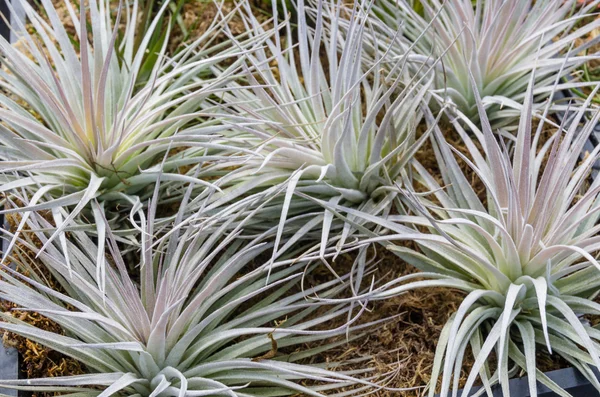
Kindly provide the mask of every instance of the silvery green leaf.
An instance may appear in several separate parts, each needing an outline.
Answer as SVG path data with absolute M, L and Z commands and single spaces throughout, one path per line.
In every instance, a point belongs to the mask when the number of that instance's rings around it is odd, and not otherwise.
M 55 239 L 64 240 L 65 231 L 85 227 L 103 241 L 102 213 L 117 228 L 122 241 L 136 242 L 139 227 L 127 225 L 127 214 L 133 219 L 140 213 L 136 203 L 144 203 L 152 195 L 158 172 L 154 163 L 162 164 L 161 204 L 168 190 L 181 190 L 191 183 L 210 189 L 220 189 L 204 179 L 179 174 L 177 162 L 159 162 L 173 149 L 184 150 L 180 154 L 196 164 L 202 163 L 207 153 L 196 149 L 195 145 L 210 140 L 220 129 L 206 120 L 200 122 L 207 98 L 220 90 L 225 82 L 233 77 L 242 63 L 247 46 L 260 45 L 257 41 L 245 43 L 240 39 L 237 46 L 228 50 L 205 45 L 211 37 L 221 31 L 229 16 L 224 14 L 212 22 L 205 33 L 184 50 L 172 55 L 166 53 L 166 38 L 161 46 L 150 48 L 153 36 L 157 35 L 168 1 L 163 5 L 146 29 L 137 31 L 140 13 L 138 1 L 115 3 L 107 0 L 94 1 L 80 7 L 69 0 L 65 1 L 68 13 L 63 21 L 51 1 L 43 0 L 39 10 L 25 1 L 20 1 L 26 15 L 25 23 L 17 20 L 12 28 L 19 41 L 15 46 L 0 37 L 0 52 L 3 58 L 2 91 L 0 98 L 0 116 L 4 122 L 0 139 L 0 190 L 11 197 L 12 206 L 7 211 L 23 213 L 25 219 L 31 211 L 51 210 L 55 217 L 56 231 L 46 244 L 51 244 Z M 238 58 L 217 75 L 213 73 L 215 65 L 232 58 Z M 156 62 L 149 70 L 144 60 L 150 50 L 156 51 Z M 100 259 L 98 283 L 102 284 L 106 276 Z M 71 22 L 76 32 L 68 32 L 62 24 Z M 121 36 L 119 28 L 122 23 L 126 33 Z M 104 254 L 101 242 L 98 259 Z M 146 69 L 151 71 L 146 80 Z
M 210 143 L 222 146 L 221 153 L 233 160 L 214 165 L 214 171 L 223 175 L 213 182 L 223 190 L 214 194 L 208 202 L 201 198 L 204 213 L 213 216 L 231 213 L 232 204 L 241 198 L 263 204 L 258 198 L 267 196 L 272 201 L 260 212 L 265 218 L 256 227 L 269 228 L 278 224 L 276 247 L 288 232 L 282 225 L 292 225 L 305 233 L 304 239 L 320 242 L 320 253 L 335 245 L 340 252 L 347 241 L 371 226 L 365 221 L 357 219 L 358 226 L 345 222 L 334 212 L 321 205 L 321 201 L 369 212 L 375 216 L 387 216 L 393 209 L 403 212 L 394 185 L 410 178 L 407 171 L 415 153 L 427 140 L 433 128 L 420 135 L 417 129 L 423 115 L 422 107 L 427 101 L 433 78 L 404 74 L 392 78 L 382 71 L 384 63 L 403 65 L 408 61 L 384 50 L 374 65 L 363 60 L 370 19 L 367 3 L 357 0 L 351 5 L 347 25 L 343 30 L 336 15 L 346 7 L 334 0 L 300 1 L 293 5 L 297 12 L 291 16 L 281 14 L 274 2 L 272 11 L 279 29 L 270 31 L 246 2 L 241 3 L 239 16 L 246 24 L 249 38 L 260 38 L 264 44 L 246 53 L 241 81 L 231 80 L 226 83 L 216 115 L 227 128 Z M 402 32 L 388 28 L 387 33 L 395 38 Z M 325 222 L 312 222 L 322 216 Z M 242 152 L 252 147 L 252 153 Z M 309 229 L 304 227 L 316 223 Z
M 239 238 L 241 232 L 253 218 L 253 212 L 234 214 L 222 222 L 198 213 L 165 230 L 154 223 L 155 213 L 146 213 L 142 225 L 146 233 L 145 251 L 136 265 L 127 264 L 108 222 L 94 201 L 94 206 L 106 234 L 105 279 L 101 284 L 96 282 L 98 248 L 85 231 L 70 231 L 67 239 L 53 239 L 55 230 L 49 221 L 36 212 L 31 212 L 24 227 L 32 232 L 8 235 L 17 242 L 9 259 L 18 258 L 29 273 L 25 276 L 9 268 L 1 269 L 0 298 L 13 302 L 21 310 L 38 312 L 58 324 L 68 336 L 41 329 L 1 312 L 0 328 L 19 334 L 82 362 L 89 373 L 81 376 L 19 381 L 0 381 L 0 385 L 24 390 L 84 393 L 96 390 L 98 395 L 156 395 L 167 392 L 179 395 L 207 395 L 221 394 L 237 397 L 260 395 L 367 395 L 381 386 L 369 374 L 368 368 L 346 371 L 334 368 L 345 363 L 307 363 L 300 361 L 305 355 L 292 352 L 310 342 L 323 342 L 314 352 L 338 346 L 340 342 L 332 338 L 349 333 L 352 339 L 388 319 L 362 324 L 355 323 L 367 307 L 367 302 L 357 298 L 347 303 L 329 303 L 315 298 L 333 299 L 349 288 L 354 275 L 345 274 L 334 280 L 300 288 L 303 277 L 317 267 L 321 259 L 330 260 L 337 252 L 331 247 L 312 256 L 298 256 L 302 252 L 310 252 L 310 243 L 289 244 L 284 236 L 276 249 L 277 225 L 249 239 Z M 67 293 L 55 292 L 27 252 L 33 252 Z M 156 202 L 161 191 L 157 186 L 151 201 Z M 342 320 L 337 327 L 327 327 L 328 322 Z M 65 261 L 65 247 L 69 254 L 70 266 Z M 366 291 L 358 289 L 356 295 L 364 295 Z M 152 203 L 147 211 L 157 211 Z M 182 207 L 179 214 L 188 213 Z
M 591 97 L 576 110 L 574 119 L 559 126 L 549 125 L 542 119 L 536 133 L 532 129 L 535 77 L 529 76 L 528 98 L 521 110 L 521 121 L 514 136 L 499 136 L 494 134 L 483 102 L 479 95 L 476 73 L 469 74 L 482 128 L 470 122 L 468 131 L 457 122 L 453 124 L 467 152 L 453 148 L 439 129 L 431 136 L 442 182 L 438 182 L 433 174 L 414 160 L 415 182 L 422 184 L 417 194 L 410 185 L 397 186 L 398 194 L 404 197 L 410 212 L 384 218 L 332 203 L 322 202 L 323 207 L 340 214 L 351 213 L 356 224 L 361 219 L 392 231 L 384 236 L 366 235 L 355 244 L 382 244 L 420 270 L 419 278 L 408 275 L 375 287 L 362 295 L 361 299 L 385 299 L 418 288 L 430 286 L 453 288 L 469 293 L 448 324 L 448 332 L 453 338 L 444 337 L 435 359 L 434 376 L 442 375 L 441 396 L 455 395 L 457 389 L 456 372 L 462 368 L 464 347 L 469 342 L 476 352 L 476 361 L 469 375 L 463 394 L 467 394 L 479 376 L 484 382 L 483 393 L 495 383 L 500 383 L 504 394 L 508 394 L 508 379 L 514 369 L 508 364 L 512 361 L 529 374 L 529 389 L 536 391 L 535 378 L 553 389 L 558 388 L 535 368 L 536 347 L 541 345 L 563 357 L 590 377 L 590 367 L 599 367 L 600 332 L 582 323 L 581 316 L 600 312 L 600 307 L 593 300 L 600 286 L 600 271 L 596 257 L 600 248 L 596 225 L 600 208 L 600 179 L 590 178 L 591 167 L 599 157 L 600 147 L 595 147 L 588 158 L 580 160 L 583 147 L 597 122 L 596 114 L 586 122 L 582 116 L 592 108 Z M 482 181 L 484 193 L 476 193 L 459 161 L 470 169 L 469 177 Z M 490 376 L 487 366 L 494 349 L 498 364 L 496 373 Z M 554 132 L 543 146 L 540 142 L 541 127 Z M 418 251 L 403 244 L 406 240 L 417 242 Z M 480 323 L 470 317 L 474 312 L 479 320 L 485 312 L 486 316 Z M 425 117 L 430 124 L 435 118 Z

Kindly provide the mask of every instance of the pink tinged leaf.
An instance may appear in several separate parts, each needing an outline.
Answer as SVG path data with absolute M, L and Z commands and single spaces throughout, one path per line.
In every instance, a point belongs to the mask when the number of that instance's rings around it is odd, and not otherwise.
M 530 161 L 532 155 L 531 148 L 531 132 L 533 97 L 533 89 L 535 81 L 535 72 L 532 71 L 519 124 L 517 140 L 514 157 L 514 162 L 513 169 L 518 173 L 515 176 L 517 180 L 517 188 L 519 195 L 520 208 L 522 216 L 526 216 L 530 205 L 530 186 L 531 182 Z
M 154 325 L 146 343 L 146 350 L 154 359 L 159 366 L 165 361 L 167 353 L 165 349 L 166 345 L 167 331 L 170 315 L 174 312 L 181 303 L 185 301 L 186 297 L 182 297 L 167 308 L 160 316 L 158 322 Z
M 91 205 L 96 226 L 97 236 L 98 241 L 96 263 L 96 282 L 97 282 L 101 293 L 104 295 L 106 291 L 106 262 L 105 253 L 106 231 L 103 214 L 104 210 L 104 205 L 98 203 L 96 199 L 91 200 Z
M 152 392 L 149 397 L 156 397 L 170 386 L 171 386 L 171 382 L 167 380 L 165 375 L 161 373 L 161 374 L 153 378 L 153 384 L 158 379 L 160 379 L 160 382 L 154 388 Z
M 550 354 L 552 354 L 552 349 L 550 344 L 547 321 L 546 311 L 547 291 L 548 287 L 547 280 L 543 277 L 539 277 L 531 280 L 534 286 L 540 312 L 540 316 L 542 324 L 542 328 L 547 348 Z
M 533 245 L 534 244 L 533 237 L 534 232 L 533 228 L 530 224 L 526 224 L 523 231 L 521 235 L 521 239 L 518 244 L 518 252 L 520 260 L 520 264 L 519 265 L 528 263 L 531 256 Z
M 487 360 L 490 353 L 500 338 L 501 334 L 504 332 L 501 322 L 499 321 L 494 324 L 484 343 L 478 356 L 477 356 L 462 392 L 461 397 L 468 397 L 471 390 L 476 379 L 478 373 Z M 513 311 L 508 319 L 511 323 L 519 312 L 517 311 Z
M 39 257 L 40 253 L 44 251 L 47 247 L 60 234 L 83 209 L 91 200 L 97 196 L 101 185 L 105 178 L 98 178 L 95 174 L 91 174 L 90 182 L 84 191 L 82 196 L 80 200 L 75 207 L 70 213 L 61 226 L 56 229 L 52 235 L 46 242 L 42 247 L 40 251 L 36 257 Z
M 499 377 L 502 378 L 505 368 L 501 364 L 505 358 L 506 353 L 502 347 L 506 345 L 507 343 L 506 339 L 509 332 L 511 323 L 514 318 L 513 314 L 515 310 L 520 311 L 520 309 L 514 309 L 516 302 L 524 297 L 526 289 L 524 285 L 511 284 L 506 293 L 506 299 L 504 308 L 500 319 L 501 325 L 501 333 L 499 345 L 501 347 L 498 359 L 499 366 L 498 367 Z
M 272 265 L 275 260 L 277 256 L 279 246 L 282 237 L 287 216 L 291 202 L 293 196 L 297 185 L 305 170 L 306 169 L 299 169 L 291 176 L 287 184 L 286 192 L 283 203 L 281 212 L 280 219 L 277 229 L 277 233 L 275 239 L 272 257 L 270 263 L 269 271 L 266 279 L 266 283 L 268 284 L 270 273 L 271 273 Z
M 96 107 L 95 114 L 97 114 L 99 118 L 101 134 L 106 138 L 106 129 L 104 113 L 106 110 L 105 105 L 105 98 L 107 86 L 107 81 L 110 65 L 114 51 L 115 43 L 118 34 L 118 30 L 122 9 L 122 4 L 120 3 L 116 19 L 114 23 L 114 27 L 110 43 L 107 49 L 107 55 L 103 64 L 99 82 L 96 88 Z M 100 58 L 100 54 L 96 54 L 96 58 Z M 106 145 L 109 142 L 102 142 Z
M 72 278 L 72 271 L 69 252 L 67 242 L 66 234 L 63 231 L 59 236 L 59 242 L 63 251 L 63 253 L 66 265 L 69 271 L 69 274 Z M 56 227 L 62 226 L 63 222 L 63 217 L 61 212 L 62 208 L 52 208 L 52 212 Z
M 341 280 L 339 276 L 331 266 L 325 257 L 325 251 L 328 245 L 329 239 L 329 234 L 333 220 L 334 215 L 332 211 L 325 209 L 324 214 L 321 238 L 320 250 L 319 252 L 321 260 L 332 273 L 336 277 Z M 335 206 L 339 203 L 343 196 L 335 196 L 330 199 L 329 203 Z

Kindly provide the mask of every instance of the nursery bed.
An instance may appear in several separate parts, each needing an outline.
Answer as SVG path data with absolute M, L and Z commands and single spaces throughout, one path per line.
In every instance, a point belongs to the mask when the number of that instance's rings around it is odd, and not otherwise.
M 366 360 L 375 371 L 382 376 L 389 375 L 386 386 L 393 388 L 421 387 L 429 381 L 437 340 L 444 325 L 450 316 L 459 306 L 464 296 L 461 292 L 447 289 L 434 288 L 414 291 L 370 306 L 371 311 L 364 314 L 362 321 L 367 322 L 376 318 L 400 316 L 360 338 L 311 358 L 311 362 L 327 363 L 342 360 Z M 21 369 L 27 377 L 37 377 L 81 374 L 84 368 L 75 360 L 70 359 L 26 339 L 9 333 L 2 338 L 6 345 L 14 347 L 22 358 Z M 538 369 L 549 372 L 549 376 L 562 384 L 576 395 L 592 395 L 588 383 L 562 360 L 549 356 L 540 349 L 538 356 Z M 175 28 L 173 46 L 181 40 L 193 38 L 198 30 L 203 30 L 214 13 L 203 1 L 195 4 L 186 4 L 182 12 L 183 20 L 192 28 L 188 36 Z M 380 280 L 390 280 L 416 271 L 393 254 L 380 251 L 382 262 L 374 276 Z M 4 304 L 2 310 L 43 329 L 57 331 L 58 325 L 35 313 L 22 313 Z M 510 393 L 515 397 L 528 396 L 526 378 L 513 380 L 514 390 Z M 423 389 L 406 392 L 378 391 L 373 396 L 423 396 Z M 0 359 L 0 376 L 6 380 L 5 369 L 15 370 L 9 360 Z M 461 381 L 462 386 L 474 359 L 469 355 L 465 359 Z M 434 159 L 429 147 L 421 151 L 421 159 Z M 0 357 L 6 354 L 10 357 L 15 356 L 14 349 L 1 347 Z M 547 389 L 540 389 L 540 397 L 550 396 Z M 364 368 L 364 362 L 359 362 L 357 368 Z M 477 178 L 473 177 L 473 184 L 479 184 Z M 195 18 L 200 13 L 206 18 Z
M 369 375 L 379 376 L 386 379 L 385 385 L 391 388 L 418 388 L 413 391 L 400 392 L 394 391 L 377 391 L 373 395 L 379 397 L 405 396 L 414 397 L 425 395 L 422 387 L 429 381 L 437 340 L 444 325 L 452 313 L 456 311 L 465 295 L 459 291 L 440 288 L 416 290 L 388 300 L 372 303 L 361 318 L 361 322 L 367 322 L 387 317 L 399 317 L 358 338 L 326 352 L 313 356 L 309 361 L 313 363 L 329 363 L 347 360 L 356 362 L 355 368 L 350 365 L 339 369 L 364 369 L 366 361 L 373 370 Z M 7 332 L 3 338 L 5 345 L 15 348 L 21 357 L 20 370 L 25 378 L 81 374 L 84 370 L 79 362 L 29 340 Z M 578 387 L 585 392 L 590 385 L 580 376 L 572 377 L 576 373 L 563 359 L 548 356 L 540 347 L 538 351 L 538 368 L 553 375 L 557 381 L 565 382 L 565 387 Z M 417 271 L 413 267 L 405 263 L 395 255 L 380 248 L 377 256 L 381 261 L 374 276 L 381 281 L 388 281 Z M 38 327 L 60 333 L 58 325 L 37 313 L 20 312 L 4 304 L 3 311 Z M 511 381 L 515 388 L 514 397 L 527 396 L 526 378 Z M 464 385 L 474 358 L 469 354 L 465 358 L 460 383 Z M 336 268 L 350 267 L 354 257 L 347 254 L 335 263 Z M 418 156 L 428 167 L 435 165 L 425 163 L 425 159 L 432 157 L 431 146 L 425 146 Z M 6 218 L 13 232 L 16 227 L 16 219 L 10 216 Z M 325 280 L 331 276 L 325 268 L 322 275 Z M 478 184 L 477 178 L 472 174 L 473 183 Z M 342 324 L 328 324 L 333 328 Z M 590 394 L 578 394 L 585 397 Z

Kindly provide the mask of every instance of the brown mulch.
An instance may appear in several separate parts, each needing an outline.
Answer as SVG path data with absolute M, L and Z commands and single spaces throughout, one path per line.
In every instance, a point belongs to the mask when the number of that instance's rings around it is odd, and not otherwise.
M 326 352 L 315 360 L 330 362 L 337 362 L 342 360 L 365 359 L 352 366 L 344 366 L 343 369 L 374 368 L 377 375 L 386 379 L 385 384 L 388 388 L 420 388 L 415 390 L 402 392 L 381 390 L 372 395 L 379 397 L 404 396 L 421 396 L 424 392 L 423 388 L 429 382 L 438 338 L 442 329 L 452 313 L 456 311 L 464 296 L 463 292 L 442 288 L 428 288 L 409 292 L 405 294 L 372 304 L 369 312 L 363 314 L 362 321 L 367 322 L 398 315 L 399 316 L 361 338 L 352 341 L 341 347 Z M 461 374 L 461 385 L 463 385 L 473 362 L 472 356 L 467 354 Z M 393 268 L 400 260 L 390 257 L 388 262 Z M 407 270 L 396 277 L 412 270 Z
M 174 24 L 169 39 L 169 52 L 173 53 L 183 45 L 192 42 L 206 32 L 215 18 L 221 18 L 234 10 L 236 5 L 234 0 L 227 0 L 223 2 L 220 13 L 214 2 L 210 1 L 190 0 L 186 0 L 180 12 L 181 20 Z M 271 6 L 266 1 L 254 0 L 251 3 L 256 11 L 255 16 L 259 21 L 267 21 L 271 16 Z M 239 15 L 234 15 L 228 23 L 228 27 L 233 35 L 239 35 L 247 32 L 246 27 Z M 220 33 L 215 40 L 216 43 L 222 42 L 226 38 L 224 34 Z

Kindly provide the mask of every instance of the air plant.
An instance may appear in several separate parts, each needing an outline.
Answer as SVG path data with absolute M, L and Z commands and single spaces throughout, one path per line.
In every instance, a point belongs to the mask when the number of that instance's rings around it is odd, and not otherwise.
M 4 266 L 0 283 L 0 296 L 21 311 L 35 311 L 55 322 L 64 330 L 64 335 L 37 328 L 6 313 L 1 314 L 0 328 L 30 339 L 81 362 L 87 371 L 84 375 L 21 380 L 1 380 L 0 385 L 25 390 L 65 393 L 69 395 L 189 395 L 198 396 L 221 395 L 236 397 L 301 394 L 308 396 L 366 394 L 378 386 L 365 378 L 367 370 L 333 370 L 344 363 L 302 364 L 303 359 L 347 341 L 344 335 L 348 332 L 351 341 L 375 323 L 354 325 L 364 308 L 354 314 L 348 305 L 330 305 L 319 302 L 315 297 L 334 297 L 345 289 L 350 275 L 341 280 L 323 281 L 314 286 L 309 285 L 316 255 L 299 256 L 302 246 L 287 240 L 273 262 L 269 260 L 276 228 L 249 240 L 238 238 L 249 218 L 232 217 L 221 222 L 196 215 L 184 223 L 186 203 L 193 190 L 190 186 L 170 231 L 155 230 L 156 194 L 149 205 L 144 231 L 148 249 L 140 253 L 146 260 L 135 264 L 125 262 L 107 222 L 102 223 L 108 239 L 106 283 L 101 289 L 94 278 L 97 246 L 84 231 L 73 231 L 66 245 L 72 266 L 67 267 L 62 245 L 55 242 L 47 244 L 52 233 L 52 224 L 35 212 L 28 219 L 28 231 L 21 234 L 11 259 L 19 263 L 27 276 Z M 328 328 L 326 323 L 340 319 L 338 327 Z M 312 348 L 304 347 L 307 342 L 322 342 Z M 48 277 L 53 277 L 58 288 L 50 286 Z M 40 243 L 48 247 L 43 251 L 38 248 Z
M 19 229 L 24 225 L 31 211 L 46 210 L 52 213 L 57 228 L 53 239 L 59 235 L 64 242 L 64 230 L 76 223 L 85 227 L 93 222 L 101 224 L 102 214 L 120 228 L 127 241 L 135 241 L 136 215 L 143 216 L 142 203 L 149 195 L 158 174 L 164 186 L 173 189 L 192 181 L 197 184 L 212 185 L 177 172 L 183 158 L 193 164 L 203 162 L 202 150 L 187 151 L 167 161 L 170 151 L 192 149 L 200 143 L 205 143 L 218 128 L 202 118 L 201 105 L 206 97 L 214 93 L 235 69 L 243 57 L 239 50 L 226 50 L 227 42 L 214 46 L 214 36 L 228 20 L 229 16 L 214 21 L 205 34 L 176 55 L 170 58 L 165 55 L 167 40 L 159 49 L 148 47 L 167 2 L 140 38 L 136 33 L 139 3 L 116 6 L 109 0 L 91 1 L 78 12 L 70 0 L 65 0 L 74 32 L 67 32 L 51 1 L 43 0 L 44 14 L 35 10 L 25 1 L 21 1 L 27 16 L 28 26 L 17 20 L 13 30 L 20 39 L 14 47 L 0 37 L 0 50 L 4 70 L 0 72 L 2 91 L 0 95 L 0 171 L 0 192 L 11 202 L 13 194 L 25 192 L 29 203 L 3 212 L 21 212 L 23 216 Z M 235 55 L 238 59 L 218 77 L 211 74 L 212 66 Z M 151 63 L 146 51 L 158 51 Z M 134 227 L 121 222 L 129 216 Z
M 442 182 L 415 161 L 416 178 L 433 197 L 415 193 L 407 186 L 401 189 L 412 203 L 414 215 L 391 216 L 377 223 L 393 232 L 386 236 L 373 236 L 370 241 L 383 243 L 400 257 L 422 271 L 387 283 L 368 295 L 373 299 L 384 299 L 416 288 L 445 287 L 463 291 L 467 294 L 459 308 L 449 319 L 438 342 L 429 391 L 431 397 L 435 394 L 438 378 L 442 375 L 440 396 L 457 395 L 461 369 L 466 350 L 470 346 L 475 360 L 461 395 L 468 396 L 477 377 L 481 379 L 483 387 L 479 392 L 492 396 L 491 385 L 500 382 L 504 396 L 509 396 L 508 379 L 520 370 L 527 372 L 530 395 L 537 396 L 537 380 L 562 396 L 569 395 L 536 367 L 536 354 L 539 346 L 559 355 L 575 367 L 600 391 L 600 385 L 590 367 L 600 368 L 600 332 L 585 321 L 585 314 L 600 315 L 600 305 L 593 300 L 600 290 L 600 265 L 596 258 L 600 245 L 598 220 L 600 215 L 600 179 L 589 180 L 591 168 L 600 156 L 600 145 L 580 161 L 583 146 L 600 118 L 597 109 L 588 122 L 580 126 L 596 89 L 577 113 L 570 125 L 561 125 L 552 137 L 542 143 L 549 103 L 537 128 L 532 130 L 533 94 L 535 78 L 531 76 L 515 142 L 508 144 L 493 134 L 482 101 L 475 90 L 482 128 L 478 129 L 472 122 L 469 134 L 456 120 L 453 124 L 469 153 L 465 155 L 447 143 L 439 127 L 434 127 L 434 147 Z M 485 188 L 485 197 L 477 194 L 469 177 L 464 174 L 457 159 L 467 164 Z M 389 241 L 416 241 L 419 250 Z M 497 362 L 496 370 L 490 371 L 491 353 L 495 350 Z M 353 216 L 362 216 L 376 223 L 372 217 L 352 211 Z
M 598 4 L 595 0 L 584 6 L 578 6 L 575 0 L 562 1 L 546 0 L 542 1 L 522 0 L 493 1 L 471 0 L 448 1 L 426 0 L 415 2 L 408 0 L 377 0 L 374 6 L 375 24 L 383 23 L 390 26 L 402 26 L 405 41 L 395 47 L 394 52 L 400 55 L 410 52 L 417 63 L 442 57 L 442 61 L 436 71 L 434 97 L 441 103 L 451 103 L 468 119 L 477 120 L 478 114 L 475 98 L 469 82 L 469 70 L 473 74 L 490 122 L 494 127 L 510 125 L 517 118 L 525 97 L 529 74 L 536 69 L 534 94 L 538 105 L 550 94 L 556 76 L 565 77 L 578 67 L 591 59 L 598 59 L 596 54 L 584 54 L 596 43 L 596 39 L 574 45 L 600 26 L 600 20 L 594 16 Z M 559 88 L 573 88 L 591 84 L 584 82 L 569 81 L 561 84 Z M 379 35 L 384 44 L 386 38 Z
M 339 248 L 355 229 L 348 223 L 339 223 L 333 215 L 313 202 L 313 198 L 354 206 L 375 214 L 385 214 L 402 203 L 396 202 L 394 184 L 406 177 L 405 170 L 417 150 L 426 139 L 428 132 L 418 135 L 417 127 L 422 117 L 421 108 L 430 80 L 409 77 L 405 59 L 393 59 L 384 54 L 371 67 L 366 67 L 361 61 L 369 18 L 362 4 L 356 0 L 351 15 L 341 15 L 344 8 L 335 2 L 321 1 L 312 9 L 302 0 L 297 2 L 297 29 L 293 20 L 278 21 L 278 6 L 273 5 L 274 23 L 278 24 L 274 34 L 264 40 L 264 46 L 246 54 L 246 84 L 227 85 L 235 89 L 222 95 L 222 109 L 230 113 L 220 117 L 232 126 L 218 143 L 230 146 L 231 161 L 213 165 L 214 169 L 228 169 L 218 183 L 224 191 L 214 193 L 212 202 L 203 209 L 209 212 L 235 200 L 250 200 L 268 190 L 280 195 L 255 223 L 257 227 L 267 228 L 279 221 L 278 240 L 284 232 L 283 225 L 288 220 L 297 217 L 306 226 L 305 231 L 321 229 L 321 250 L 336 239 Z M 260 37 L 265 35 L 264 27 L 249 10 L 243 16 L 248 31 Z M 384 62 L 394 62 L 398 77 L 391 78 L 379 65 Z M 342 16 L 350 20 L 343 36 L 338 21 Z M 246 155 L 240 152 L 244 148 L 252 148 L 252 152 Z M 232 211 L 238 204 L 229 205 L 224 211 Z M 285 2 L 278 4 L 288 13 Z M 388 31 L 392 38 L 398 32 Z

